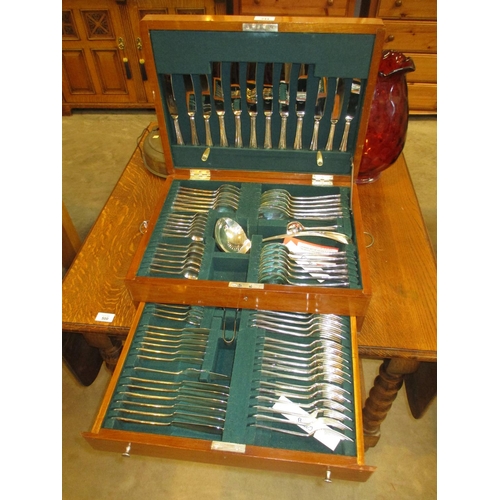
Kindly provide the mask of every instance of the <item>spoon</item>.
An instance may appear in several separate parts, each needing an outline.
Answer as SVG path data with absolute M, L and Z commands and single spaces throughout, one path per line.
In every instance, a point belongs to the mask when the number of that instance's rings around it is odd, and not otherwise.
M 286 232 L 289 234 L 295 234 L 302 231 L 313 230 L 330 230 L 335 229 L 339 227 L 338 225 L 328 226 L 310 227 L 306 227 L 301 223 L 297 221 L 292 221 L 287 224 Z
M 235 220 L 225 217 L 224 217 L 217 220 L 214 234 L 216 242 L 222 251 L 229 253 L 240 253 L 245 254 L 251 249 L 251 242 L 242 227 Z

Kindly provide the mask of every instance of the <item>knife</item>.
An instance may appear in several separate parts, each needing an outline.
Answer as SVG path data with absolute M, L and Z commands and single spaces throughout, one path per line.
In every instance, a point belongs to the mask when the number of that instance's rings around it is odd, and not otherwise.
M 332 151 L 333 147 L 333 143 L 336 125 L 339 119 L 343 104 L 344 94 L 344 80 L 341 78 L 337 78 L 336 85 L 335 95 L 334 100 L 334 104 L 331 117 L 331 124 L 326 146 L 325 149 L 327 151 Z
M 279 109 L 281 120 L 281 127 L 278 148 L 281 149 L 286 149 L 286 131 L 287 121 L 289 114 L 289 83 L 290 79 L 291 63 L 284 63 L 281 70 L 279 92 Z
M 265 120 L 265 132 L 264 149 L 272 149 L 271 127 L 271 123 L 273 108 L 273 63 L 266 63 L 264 70 L 264 77 L 263 100 L 263 104 Z
M 206 144 L 208 146 L 213 146 L 213 141 L 211 135 L 210 123 L 211 109 L 211 105 L 210 92 L 208 78 L 206 74 L 200 75 L 200 80 L 202 96 L 203 116 L 205 124 Z
M 168 74 L 165 75 L 166 95 L 166 101 L 168 110 L 171 116 L 174 121 L 174 128 L 176 135 L 177 145 L 184 145 L 184 141 L 181 132 L 178 120 L 179 115 L 175 95 L 173 89 L 172 80 L 172 76 Z
M 361 85 L 361 79 L 353 79 L 351 86 L 351 90 L 345 121 L 345 126 L 339 150 L 343 152 L 347 151 L 347 144 L 350 128 L 351 123 L 355 116 L 358 104 Z
M 303 119 L 305 115 L 305 111 L 307 92 L 307 72 L 305 68 L 306 65 L 302 65 L 300 70 L 298 79 L 297 88 L 296 105 L 297 125 L 294 143 L 294 149 L 302 149 L 302 133 Z
M 191 143 L 196 146 L 199 145 L 199 142 L 196 129 L 195 117 L 196 115 L 196 100 L 192 75 L 184 75 L 184 79 L 186 94 L 186 104 L 190 121 L 191 133 Z
M 232 109 L 235 119 L 235 147 L 240 148 L 244 145 L 242 143 L 241 124 L 241 116 L 242 112 L 241 105 L 241 94 L 239 80 L 239 63 L 233 62 L 231 66 L 231 105 Z
M 318 90 L 316 99 L 314 119 L 315 119 L 312 138 L 310 146 L 310 150 L 316 151 L 318 147 L 318 138 L 319 128 L 320 122 L 323 117 L 324 108 L 326 100 L 327 94 L 327 79 L 323 77 L 319 81 L 318 86 Z
M 249 148 L 257 148 L 256 128 L 257 106 L 257 99 L 256 76 L 256 63 L 249 63 L 247 69 L 247 87 L 246 96 L 248 113 L 250 117 L 250 139 Z
M 213 81 L 213 95 L 216 113 L 217 113 L 219 121 L 220 137 L 220 146 L 224 147 L 228 147 L 228 142 L 225 127 L 224 117 L 225 113 L 224 103 L 224 99 L 222 83 L 222 63 L 218 62 L 214 62 L 212 67 Z

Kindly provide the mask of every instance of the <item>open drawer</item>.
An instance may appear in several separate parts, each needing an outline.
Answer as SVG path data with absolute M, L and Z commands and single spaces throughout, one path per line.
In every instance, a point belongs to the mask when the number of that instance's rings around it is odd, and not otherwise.
M 375 469 L 364 464 L 364 452 L 355 319 L 339 316 L 147 303 L 141 303 L 93 428 L 83 435 L 95 449 L 115 451 L 127 456 L 146 455 L 320 476 L 365 481 Z

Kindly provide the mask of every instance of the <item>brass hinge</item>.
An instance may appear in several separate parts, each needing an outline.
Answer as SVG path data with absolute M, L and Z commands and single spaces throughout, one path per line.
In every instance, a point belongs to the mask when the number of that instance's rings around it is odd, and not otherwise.
M 190 172 L 190 180 L 210 180 L 211 176 L 211 171 L 208 169 L 191 169 Z
M 317 186 L 333 186 L 334 177 L 333 175 L 317 174 L 313 174 L 312 177 L 312 185 Z

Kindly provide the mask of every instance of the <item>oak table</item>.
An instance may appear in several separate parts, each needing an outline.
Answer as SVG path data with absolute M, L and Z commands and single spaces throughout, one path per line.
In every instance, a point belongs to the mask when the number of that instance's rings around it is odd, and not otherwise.
M 395 164 L 385 172 L 376 183 L 358 186 L 367 242 L 372 243 L 368 250 L 373 296 L 358 339 L 360 357 L 384 360 L 363 409 L 363 418 L 366 447 L 374 446 L 379 439 L 380 426 L 404 382 L 413 417 L 419 418 L 436 395 L 437 336 L 436 331 L 436 262 L 405 161 L 402 154 Z M 63 357 L 77 378 L 85 385 L 90 385 L 96 377 L 103 359 L 112 370 L 118 359 L 122 343 L 129 331 L 136 308 L 124 284 L 124 278 L 141 237 L 141 223 L 147 220 L 159 198 L 163 179 L 152 174 L 144 167 L 139 146 L 135 151 L 97 220 L 63 279 L 62 306 Z

